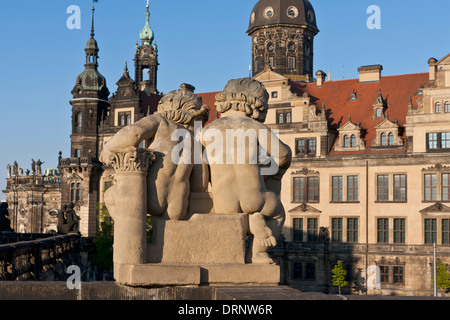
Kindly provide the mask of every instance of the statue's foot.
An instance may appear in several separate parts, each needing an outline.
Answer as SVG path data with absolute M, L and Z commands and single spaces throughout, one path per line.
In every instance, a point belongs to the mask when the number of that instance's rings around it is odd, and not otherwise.
M 267 252 L 260 252 L 258 253 L 254 253 L 252 256 L 252 263 L 255 264 L 275 264 L 275 261 L 271 258 Z
M 258 212 L 253 214 L 249 218 L 249 223 L 250 231 L 254 236 L 255 242 L 259 245 L 263 247 L 271 247 L 276 246 L 277 242 L 273 235 L 272 231 L 267 225 L 265 221 L 264 216 Z
M 276 237 L 271 236 L 267 238 L 259 238 L 261 239 L 255 238 L 258 243 L 259 241 L 260 246 L 265 247 L 272 247 L 276 246 L 277 242 L 275 238 Z

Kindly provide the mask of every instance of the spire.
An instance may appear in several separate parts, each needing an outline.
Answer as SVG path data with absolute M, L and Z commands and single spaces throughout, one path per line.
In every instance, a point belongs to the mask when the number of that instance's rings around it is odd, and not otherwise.
M 154 34 L 151 28 L 150 27 L 150 21 L 149 23 L 150 18 L 149 5 L 149 0 L 147 0 L 146 13 L 146 23 L 140 34 L 140 38 L 142 42 L 143 45 L 148 45 L 150 46 L 154 39 Z
M 95 34 L 94 31 L 94 20 L 95 12 L 95 8 L 94 3 L 96 2 L 95 0 L 93 1 L 92 14 L 92 20 L 91 29 L 91 33 L 90 35 L 93 40 Z

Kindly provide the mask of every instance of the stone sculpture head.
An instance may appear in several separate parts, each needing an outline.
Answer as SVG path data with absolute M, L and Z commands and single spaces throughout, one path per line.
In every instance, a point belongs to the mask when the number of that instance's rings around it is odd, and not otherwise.
M 69 210 L 73 210 L 74 208 L 74 204 L 73 203 L 69 203 L 67 206 L 67 207 Z
M 167 119 L 183 125 L 189 125 L 196 121 L 203 121 L 204 117 L 208 115 L 210 109 L 207 105 L 203 105 L 201 97 L 186 89 L 182 87 L 182 89 L 172 91 L 166 95 L 160 100 L 156 114 L 160 115 Z
M 240 79 L 230 80 L 224 89 L 224 91 L 216 95 L 216 102 L 215 104 L 218 112 L 225 113 L 230 110 L 245 112 L 246 115 L 251 118 L 260 122 L 264 122 L 267 114 L 269 95 L 263 84 L 261 82 L 248 78 L 244 78 Z

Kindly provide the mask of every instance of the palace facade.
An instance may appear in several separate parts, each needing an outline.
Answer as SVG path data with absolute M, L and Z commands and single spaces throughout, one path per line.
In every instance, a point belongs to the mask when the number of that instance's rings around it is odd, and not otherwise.
M 316 14 L 309 0 L 259 0 L 251 13 L 247 32 L 252 42 L 253 77 L 264 84 L 270 95 L 266 126 L 279 131 L 279 136 L 293 151 L 292 166 L 283 178 L 281 199 L 286 211 L 286 220 L 281 241 L 271 252 L 282 268 L 282 283 L 305 290 L 326 291 L 338 290 L 331 284 L 331 269 L 341 259 L 348 272 L 349 287 L 343 289 L 356 293 L 416 295 L 432 295 L 433 248 L 436 243 L 438 259 L 450 264 L 450 56 L 424 61 L 424 69 L 415 74 L 384 76 L 382 65 L 360 66 L 358 79 L 330 81 L 322 70 L 314 72 L 314 38 L 319 32 Z M 96 205 L 102 201 L 103 191 L 114 182 L 112 177 L 105 171 L 98 159 L 105 142 L 121 129 L 154 112 L 161 97 L 157 89 L 158 52 L 149 22 L 149 10 L 147 5 L 145 26 L 140 35 L 141 43 L 136 45 L 134 63 L 134 80 L 130 76 L 127 64 L 115 93 L 110 96 L 106 81 L 99 71 L 98 55 L 99 47 L 94 35 L 94 25 L 85 49 L 86 56 L 85 69 L 77 78 L 73 89 L 71 153 L 67 158 L 60 157 L 56 177 L 46 179 L 44 174 L 27 177 L 19 174 L 10 176 L 5 192 L 15 231 L 45 232 L 55 229 L 55 214 L 63 203 L 73 202 L 80 218 L 80 232 L 87 237 L 95 237 L 98 224 Z M 198 93 L 211 108 L 210 121 L 218 117 L 214 107 L 216 92 Z

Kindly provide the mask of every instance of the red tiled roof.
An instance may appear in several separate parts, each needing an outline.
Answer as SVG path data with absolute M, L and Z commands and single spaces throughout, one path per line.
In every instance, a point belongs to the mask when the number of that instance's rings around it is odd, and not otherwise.
M 360 83 L 358 79 L 335 81 L 328 81 L 323 83 L 322 87 L 317 87 L 316 83 L 291 82 L 291 90 L 301 96 L 306 92 L 311 96 L 311 104 L 315 105 L 320 112 L 324 104 L 330 128 L 337 129 L 348 122 L 349 116 L 351 116 L 351 122 L 360 125 L 364 133 L 364 139 L 366 147 L 365 151 L 351 153 L 379 153 L 402 152 L 405 150 L 371 150 L 372 141 L 375 136 L 375 127 L 382 121 L 378 120 L 372 120 L 374 113 L 373 107 L 380 92 L 387 106 L 388 119 L 393 122 L 397 121 L 398 125 L 401 127 L 405 124 L 409 101 L 410 97 L 414 99 L 419 88 L 423 86 L 428 81 L 429 73 L 418 73 L 416 74 L 411 74 L 381 77 L 380 82 Z M 357 96 L 357 100 L 350 100 L 350 97 L 354 91 Z M 333 152 L 333 154 L 348 154 L 351 152 Z M 405 142 L 405 135 L 403 139 Z
M 206 125 L 219 118 L 220 117 L 217 111 L 216 112 L 215 100 L 216 102 L 215 97 L 219 92 L 210 92 L 206 93 L 198 93 L 197 95 L 201 97 L 204 105 L 208 105 L 210 108 L 209 118 L 207 122 L 204 124 Z
M 359 79 L 333 81 L 325 81 L 321 87 L 317 87 L 317 83 L 310 83 L 290 81 L 291 89 L 295 94 L 302 96 L 306 91 L 311 97 L 311 104 L 315 104 L 319 112 L 325 106 L 329 127 L 336 130 L 348 122 L 350 115 L 352 123 L 360 125 L 363 132 L 362 136 L 365 142 L 366 150 L 357 152 L 335 152 L 333 147 L 331 153 L 335 155 L 344 154 L 387 153 L 405 152 L 406 145 L 404 129 L 399 131 L 403 134 L 404 148 L 399 149 L 380 150 L 370 149 L 376 132 L 375 127 L 383 120 L 373 120 L 374 111 L 373 107 L 380 92 L 387 107 L 388 119 L 393 122 L 397 122 L 400 128 L 405 125 L 409 102 L 411 97 L 414 105 L 418 90 L 429 81 L 429 73 L 418 73 L 383 77 L 378 82 L 359 83 Z M 197 94 L 203 98 L 203 103 L 209 105 L 211 109 L 209 123 L 219 117 L 214 104 L 216 92 Z M 349 99 L 354 91 L 357 96 L 357 100 Z

